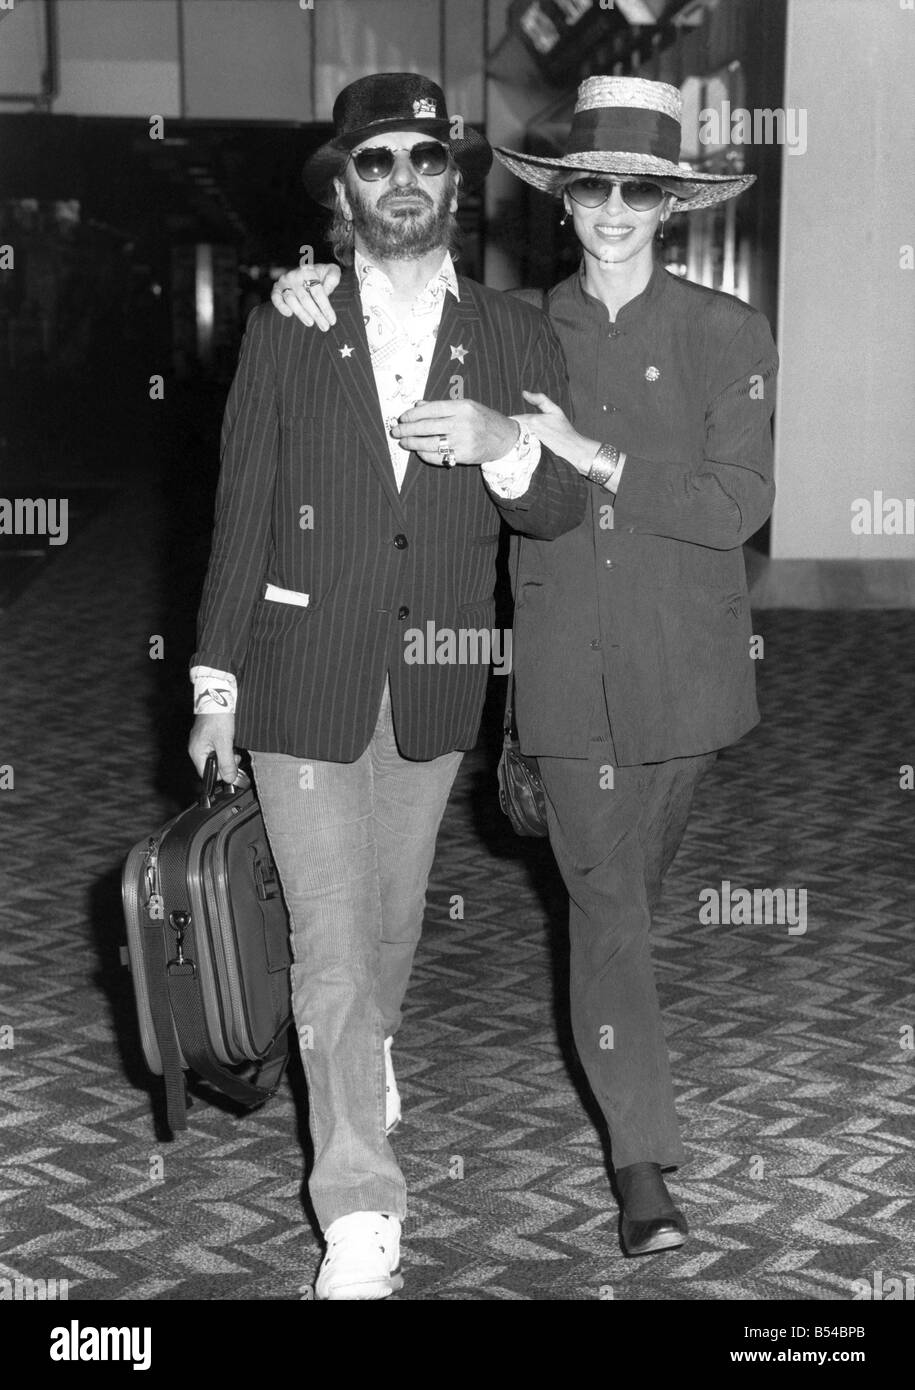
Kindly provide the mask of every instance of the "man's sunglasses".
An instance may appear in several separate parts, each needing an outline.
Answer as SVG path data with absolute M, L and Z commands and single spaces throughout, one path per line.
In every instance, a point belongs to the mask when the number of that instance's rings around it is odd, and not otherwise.
M 620 179 L 597 176 L 588 176 L 576 180 L 566 185 L 565 190 L 578 205 L 591 208 L 599 207 L 611 197 L 614 186 L 619 186 L 621 199 L 630 209 L 637 211 L 647 211 L 659 206 L 665 195 L 665 190 L 658 184 L 650 180 Z
M 396 154 L 403 149 L 409 156 L 410 162 L 415 172 L 425 176 L 437 176 L 443 174 L 448 165 L 449 149 L 438 141 L 419 142 L 410 148 L 392 149 L 382 145 L 368 147 L 360 150 L 350 156 L 359 178 L 365 181 L 376 181 L 389 177 L 394 167 Z

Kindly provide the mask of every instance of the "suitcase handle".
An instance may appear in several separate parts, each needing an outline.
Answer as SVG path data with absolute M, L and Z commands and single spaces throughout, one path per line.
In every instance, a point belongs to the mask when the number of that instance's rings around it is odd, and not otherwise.
M 250 779 L 240 769 L 238 775 L 239 781 L 235 784 L 228 784 L 218 780 L 218 760 L 215 752 L 211 752 L 207 757 L 203 777 L 203 787 L 198 803 L 200 807 L 209 808 L 216 796 L 234 796 L 237 791 L 245 790 L 250 784 Z M 219 790 L 216 789 L 219 781 Z

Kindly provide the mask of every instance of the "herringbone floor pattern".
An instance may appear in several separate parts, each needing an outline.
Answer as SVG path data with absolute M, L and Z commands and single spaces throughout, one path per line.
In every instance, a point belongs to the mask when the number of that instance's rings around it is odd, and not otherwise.
M 395 1141 L 411 1192 L 402 1300 L 665 1300 L 850 1299 L 853 1278 L 911 1273 L 915 1262 L 913 865 L 915 792 L 900 789 L 900 765 L 915 761 L 912 701 L 915 635 L 909 613 L 759 613 L 766 651 L 759 669 L 764 726 L 723 756 L 701 789 L 683 850 L 668 879 L 655 948 L 689 1160 L 671 1185 L 689 1214 L 693 1234 L 682 1252 L 635 1262 L 621 1257 L 603 1147 L 575 1068 L 564 1009 L 563 895 L 544 845 L 514 841 L 495 810 L 491 761 L 484 750 L 467 758 L 443 827 L 406 1022 L 395 1049 L 406 1120 Z M 161 585 L 167 529 L 155 492 L 133 489 L 86 528 L 12 606 L 4 622 L 5 710 L 0 763 L 14 767 L 15 787 L 1 791 L 3 878 L 0 944 L 0 1277 L 69 1278 L 71 1299 L 290 1299 L 315 1270 L 320 1248 L 302 1209 L 303 1094 L 296 1070 L 269 1107 L 245 1118 L 203 1102 L 194 1105 L 186 1138 L 162 1142 L 135 1034 L 129 983 L 120 963 L 119 866 L 126 849 L 189 795 L 175 768 L 187 722 L 186 631 L 163 627 L 169 589 L 181 588 L 181 566 Z M 790 934 L 786 925 L 701 925 L 698 893 L 727 879 L 736 887 L 806 888 L 807 933 Z M 152 635 L 165 637 L 165 660 L 149 659 Z M 453 895 L 463 897 L 463 920 L 451 920 Z

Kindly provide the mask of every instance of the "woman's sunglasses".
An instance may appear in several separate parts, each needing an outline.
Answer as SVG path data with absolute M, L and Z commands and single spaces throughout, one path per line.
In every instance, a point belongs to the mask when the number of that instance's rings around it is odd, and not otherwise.
M 389 177 L 394 167 L 396 154 L 402 150 L 379 145 L 365 148 L 350 156 L 359 177 L 364 181 L 376 181 Z M 409 156 L 410 162 L 415 172 L 425 176 L 437 176 L 442 174 L 448 166 L 449 149 L 438 141 L 416 143 L 411 148 L 401 147 Z
M 665 195 L 665 190 L 658 184 L 650 180 L 621 179 L 593 176 L 578 179 L 566 185 L 565 190 L 578 205 L 591 208 L 599 207 L 611 197 L 614 186 L 619 186 L 621 199 L 630 209 L 637 211 L 647 211 L 659 206 Z

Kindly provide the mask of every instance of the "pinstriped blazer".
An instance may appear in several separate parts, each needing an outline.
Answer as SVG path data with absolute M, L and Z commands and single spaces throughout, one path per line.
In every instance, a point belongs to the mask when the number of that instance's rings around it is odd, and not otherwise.
M 546 541 L 580 525 L 587 505 L 587 484 L 570 466 L 544 449 L 527 494 L 513 501 L 491 495 L 478 467 L 436 468 L 411 455 L 400 493 L 396 489 L 354 274 L 347 272 L 333 298 L 338 322 L 328 333 L 310 332 L 264 305 L 252 312 L 226 408 L 213 544 L 198 621 L 198 648 L 192 662 L 235 673 L 240 684 L 235 737 L 239 746 L 324 760 L 352 762 L 368 747 L 388 673 L 397 741 L 405 757 L 421 760 L 474 746 L 485 693 L 486 665 L 415 663 L 404 660 L 409 629 L 491 629 L 500 513 L 514 530 Z M 460 277 L 460 301 L 447 293 L 424 399 L 447 399 L 456 373 L 462 378 L 462 394 L 506 415 L 527 410 L 521 389 L 540 389 L 568 409 L 568 387 L 561 348 L 548 318 L 530 306 Z M 264 600 L 267 584 L 308 596 L 307 605 Z M 452 359 L 451 344 L 468 349 L 462 364 Z

